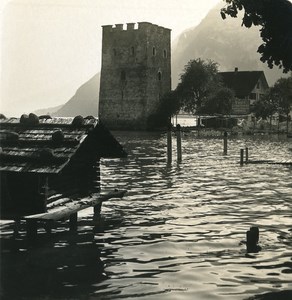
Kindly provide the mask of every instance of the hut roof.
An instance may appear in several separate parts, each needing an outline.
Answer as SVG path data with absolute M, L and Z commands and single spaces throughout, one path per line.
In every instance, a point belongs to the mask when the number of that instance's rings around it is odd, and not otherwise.
M 37 173 L 55 174 L 60 172 L 77 159 L 91 163 L 102 157 L 107 158 L 114 158 L 125 157 L 126 153 L 122 147 L 107 129 L 96 118 L 92 117 L 83 118 L 80 116 L 73 118 L 52 118 L 48 116 L 38 117 L 31 113 L 29 116 L 24 115 L 20 118 L 2 118 L 0 121 L 0 171 L 5 172 L 14 172 Z

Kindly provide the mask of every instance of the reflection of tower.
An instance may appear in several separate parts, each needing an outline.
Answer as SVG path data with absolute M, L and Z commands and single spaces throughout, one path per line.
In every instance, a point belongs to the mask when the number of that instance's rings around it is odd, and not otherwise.
M 158 105 L 161 97 L 171 89 L 170 38 L 170 29 L 165 28 L 146 22 L 139 22 L 136 30 L 134 23 L 128 23 L 125 31 L 122 24 L 110 25 L 103 26 L 102 51 L 102 64 L 100 86 L 99 109 L 100 120 L 110 129 L 147 129 L 147 118 L 154 112 Z

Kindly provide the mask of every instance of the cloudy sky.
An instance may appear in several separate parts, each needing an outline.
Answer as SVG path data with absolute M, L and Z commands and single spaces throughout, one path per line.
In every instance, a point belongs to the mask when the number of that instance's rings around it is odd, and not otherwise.
M 197 25 L 216 4 L 224 1 L 214 0 L 145 0 L 141 1 L 135 0 L 0 0 L 1 18 L 1 111 L 9 115 L 17 115 L 39 109 L 63 104 L 73 96 L 77 88 L 93 76 L 100 70 L 101 55 L 101 26 L 107 24 L 148 21 L 172 29 L 172 41 L 184 30 Z

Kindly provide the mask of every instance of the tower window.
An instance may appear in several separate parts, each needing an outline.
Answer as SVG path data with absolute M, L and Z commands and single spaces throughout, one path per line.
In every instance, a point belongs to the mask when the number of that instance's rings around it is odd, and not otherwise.
M 116 49 L 113 49 L 113 55 L 116 56 L 117 54 L 117 53 Z
M 126 74 L 124 70 L 122 71 L 121 72 L 121 80 L 124 81 L 126 80 Z
M 152 55 L 155 56 L 156 54 L 156 48 L 154 46 L 152 49 Z
M 162 75 L 162 74 L 159 70 L 158 75 L 158 80 L 161 81 Z
M 131 55 L 134 56 L 135 52 L 135 48 L 133 47 L 131 47 Z
M 165 49 L 163 52 L 163 57 L 166 58 L 167 58 L 167 51 Z

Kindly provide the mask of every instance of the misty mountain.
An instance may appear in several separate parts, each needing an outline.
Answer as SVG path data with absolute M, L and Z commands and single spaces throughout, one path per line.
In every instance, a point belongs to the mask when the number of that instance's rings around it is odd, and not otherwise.
M 85 117 L 89 115 L 98 116 L 98 107 L 99 91 L 100 73 L 98 73 L 85 83 L 78 89 L 73 97 L 58 110 L 51 115 L 55 116 L 59 116 L 68 117 L 72 116 L 81 115 Z
M 258 28 L 254 27 L 248 29 L 241 26 L 241 18 L 229 18 L 223 21 L 220 14 L 221 3 L 212 10 L 207 15 L 198 26 L 189 29 L 182 33 L 172 45 L 172 88 L 174 89 L 179 81 L 179 77 L 188 61 L 192 59 L 201 58 L 205 60 L 210 59 L 218 63 L 220 71 L 232 71 L 236 66 L 241 71 L 248 71 L 263 70 L 270 86 L 278 79 L 285 75 L 277 68 L 269 69 L 268 66 L 260 61 L 260 56 L 257 52 L 257 48 L 261 44 L 261 40 Z M 74 116 L 80 114 L 85 116 L 90 114 L 97 115 L 97 107 L 99 92 L 99 73 L 79 88 L 74 96 L 59 110 L 53 115 L 60 116 Z
M 248 71 L 263 70 L 268 81 L 269 85 L 273 85 L 277 79 L 284 76 L 283 72 L 278 68 L 271 69 L 265 64 L 260 61 L 260 56 L 257 52 L 258 47 L 262 42 L 258 27 L 245 28 L 241 26 L 241 18 L 228 18 L 223 20 L 220 15 L 220 10 L 223 4 L 219 3 L 215 8 L 211 10 L 198 26 L 189 29 L 182 33 L 174 43 L 172 53 L 172 76 L 173 88 L 175 88 L 179 80 L 179 77 L 188 61 L 192 59 L 201 58 L 205 60 L 210 59 L 218 63 L 220 71 L 232 71 L 236 67 L 242 71 Z
M 52 107 L 41 109 L 39 109 L 33 112 L 34 113 L 39 116 L 42 115 L 48 115 L 52 114 L 56 112 L 63 107 L 64 104 L 58 106 Z

